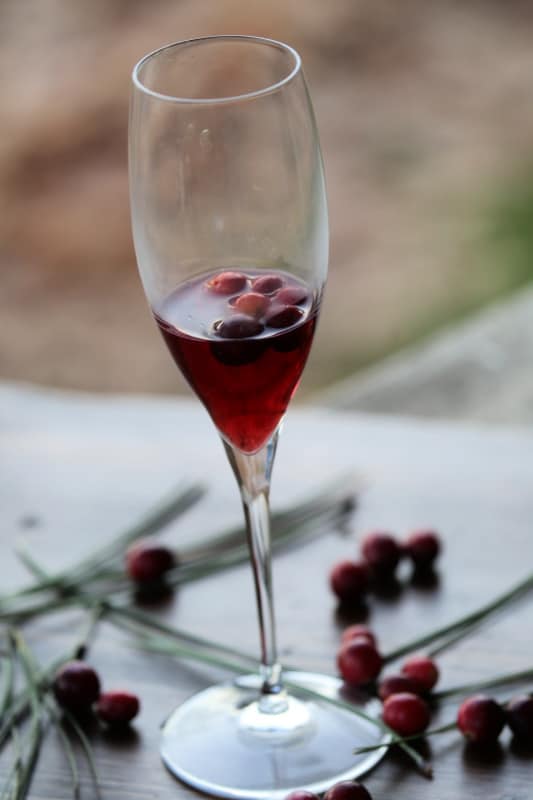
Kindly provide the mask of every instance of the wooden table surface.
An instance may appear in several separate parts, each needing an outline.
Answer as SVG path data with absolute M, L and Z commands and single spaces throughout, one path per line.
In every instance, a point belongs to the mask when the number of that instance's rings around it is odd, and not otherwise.
M 283 656 L 309 669 L 332 673 L 341 629 L 351 620 L 339 617 L 327 583 L 328 569 L 337 559 L 355 555 L 357 538 L 371 528 L 386 528 L 403 535 L 414 527 L 430 525 L 440 530 L 445 542 L 438 585 L 426 588 L 406 584 L 396 597 L 372 597 L 368 617 L 386 650 L 476 607 L 530 572 L 533 567 L 533 431 L 494 429 L 292 408 L 289 414 L 274 469 L 273 507 L 304 497 L 334 475 L 354 470 L 354 483 L 361 487 L 360 503 L 347 538 L 332 532 L 275 558 L 274 572 L 279 643 Z M 196 402 L 148 398 L 89 396 L 7 385 L 0 387 L 0 499 L 3 591 L 15 586 L 24 576 L 10 545 L 22 538 L 50 569 L 67 565 L 128 524 L 185 477 L 208 481 L 209 494 L 195 509 L 164 531 L 163 537 L 175 544 L 211 533 L 241 518 L 238 497 L 222 448 L 205 413 Z M 125 686 L 139 693 L 144 707 L 126 739 L 93 734 L 105 800 L 184 797 L 195 794 L 169 776 L 158 757 L 159 726 L 167 713 L 184 698 L 224 676 L 216 670 L 132 651 L 115 631 L 104 623 L 89 656 L 107 687 Z M 458 734 L 450 733 L 431 741 L 435 780 L 427 783 L 399 758 L 388 757 L 364 780 L 375 800 L 530 800 L 533 796 L 533 756 L 518 751 L 504 734 L 499 747 L 484 756 L 465 748 Z M 254 652 L 259 647 L 250 573 L 244 566 L 185 587 L 159 615 L 188 630 Z M 533 666 L 532 605 L 528 598 L 441 656 L 441 687 Z M 60 800 L 71 796 L 68 769 L 54 732 L 47 739 L 30 795 L 41 800 Z M 29 643 L 44 656 L 65 651 L 75 638 L 80 616 L 71 611 L 27 626 Z M 455 718 L 456 701 L 445 704 L 436 722 Z M 83 772 L 83 798 L 94 796 L 88 776 Z

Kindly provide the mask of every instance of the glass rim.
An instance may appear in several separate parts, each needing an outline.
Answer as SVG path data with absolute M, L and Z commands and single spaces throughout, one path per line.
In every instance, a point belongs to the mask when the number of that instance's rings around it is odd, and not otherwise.
M 299 54 L 292 46 L 274 39 L 258 36 L 230 34 L 205 36 L 176 41 L 159 47 L 143 56 L 134 66 L 131 76 L 134 87 L 144 94 L 162 101 L 179 104 L 214 105 L 253 99 L 274 93 L 292 81 L 301 70 L 301 58 Z M 166 51 L 171 49 L 213 41 L 224 41 L 243 41 L 265 45 L 281 50 L 291 55 L 294 63 L 292 69 L 280 80 L 275 83 L 251 92 L 219 97 L 193 98 L 165 94 L 149 88 L 143 83 L 140 77 L 140 72 L 143 66 Z

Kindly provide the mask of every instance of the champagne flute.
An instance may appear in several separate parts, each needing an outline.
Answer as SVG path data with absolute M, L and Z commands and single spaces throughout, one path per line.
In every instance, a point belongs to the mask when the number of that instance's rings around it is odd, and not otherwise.
M 215 36 L 174 43 L 148 54 L 134 68 L 130 123 L 130 185 L 133 234 L 140 274 L 155 320 L 178 367 L 209 413 L 219 433 L 239 486 L 245 515 L 258 614 L 261 651 L 260 676 L 248 676 L 202 691 L 173 711 L 163 729 L 161 752 L 165 765 L 186 783 L 220 797 L 277 799 L 298 787 L 321 792 L 335 781 L 361 774 L 380 758 L 376 754 L 353 756 L 354 747 L 380 742 L 382 732 L 372 723 L 310 696 L 313 691 L 336 697 L 341 684 L 336 678 L 301 672 L 289 674 L 290 683 L 304 688 L 288 693 L 276 652 L 269 529 L 269 487 L 279 428 L 288 404 L 298 384 L 311 346 L 327 273 L 328 227 L 323 169 L 313 112 L 297 51 L 283 43 L 252 36 Z

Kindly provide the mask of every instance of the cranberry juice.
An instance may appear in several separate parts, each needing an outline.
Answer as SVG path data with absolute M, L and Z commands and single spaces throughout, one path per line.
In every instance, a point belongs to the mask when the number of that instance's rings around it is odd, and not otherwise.
M 266 443 L 278 425 L 297 386 L 308 356 L 316 324 L 319 300 L 302 282 L 285 272 L 268 273 L 250 270 L 218 270 L 187 281 L 170 294 L 153 312 L 171 354 L 187 380 L 207 408 L 215 424 L 226 440 L 244 452 L 253 453 Z

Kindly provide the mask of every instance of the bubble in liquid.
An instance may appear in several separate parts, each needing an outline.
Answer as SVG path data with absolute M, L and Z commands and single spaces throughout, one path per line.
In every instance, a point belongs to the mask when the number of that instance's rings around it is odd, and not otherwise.
M 206 128 L 201 131 L 199 135 L 200 147 L 205 151 L 211 151 L 212 147 L 211 137 L 209 129 Z

